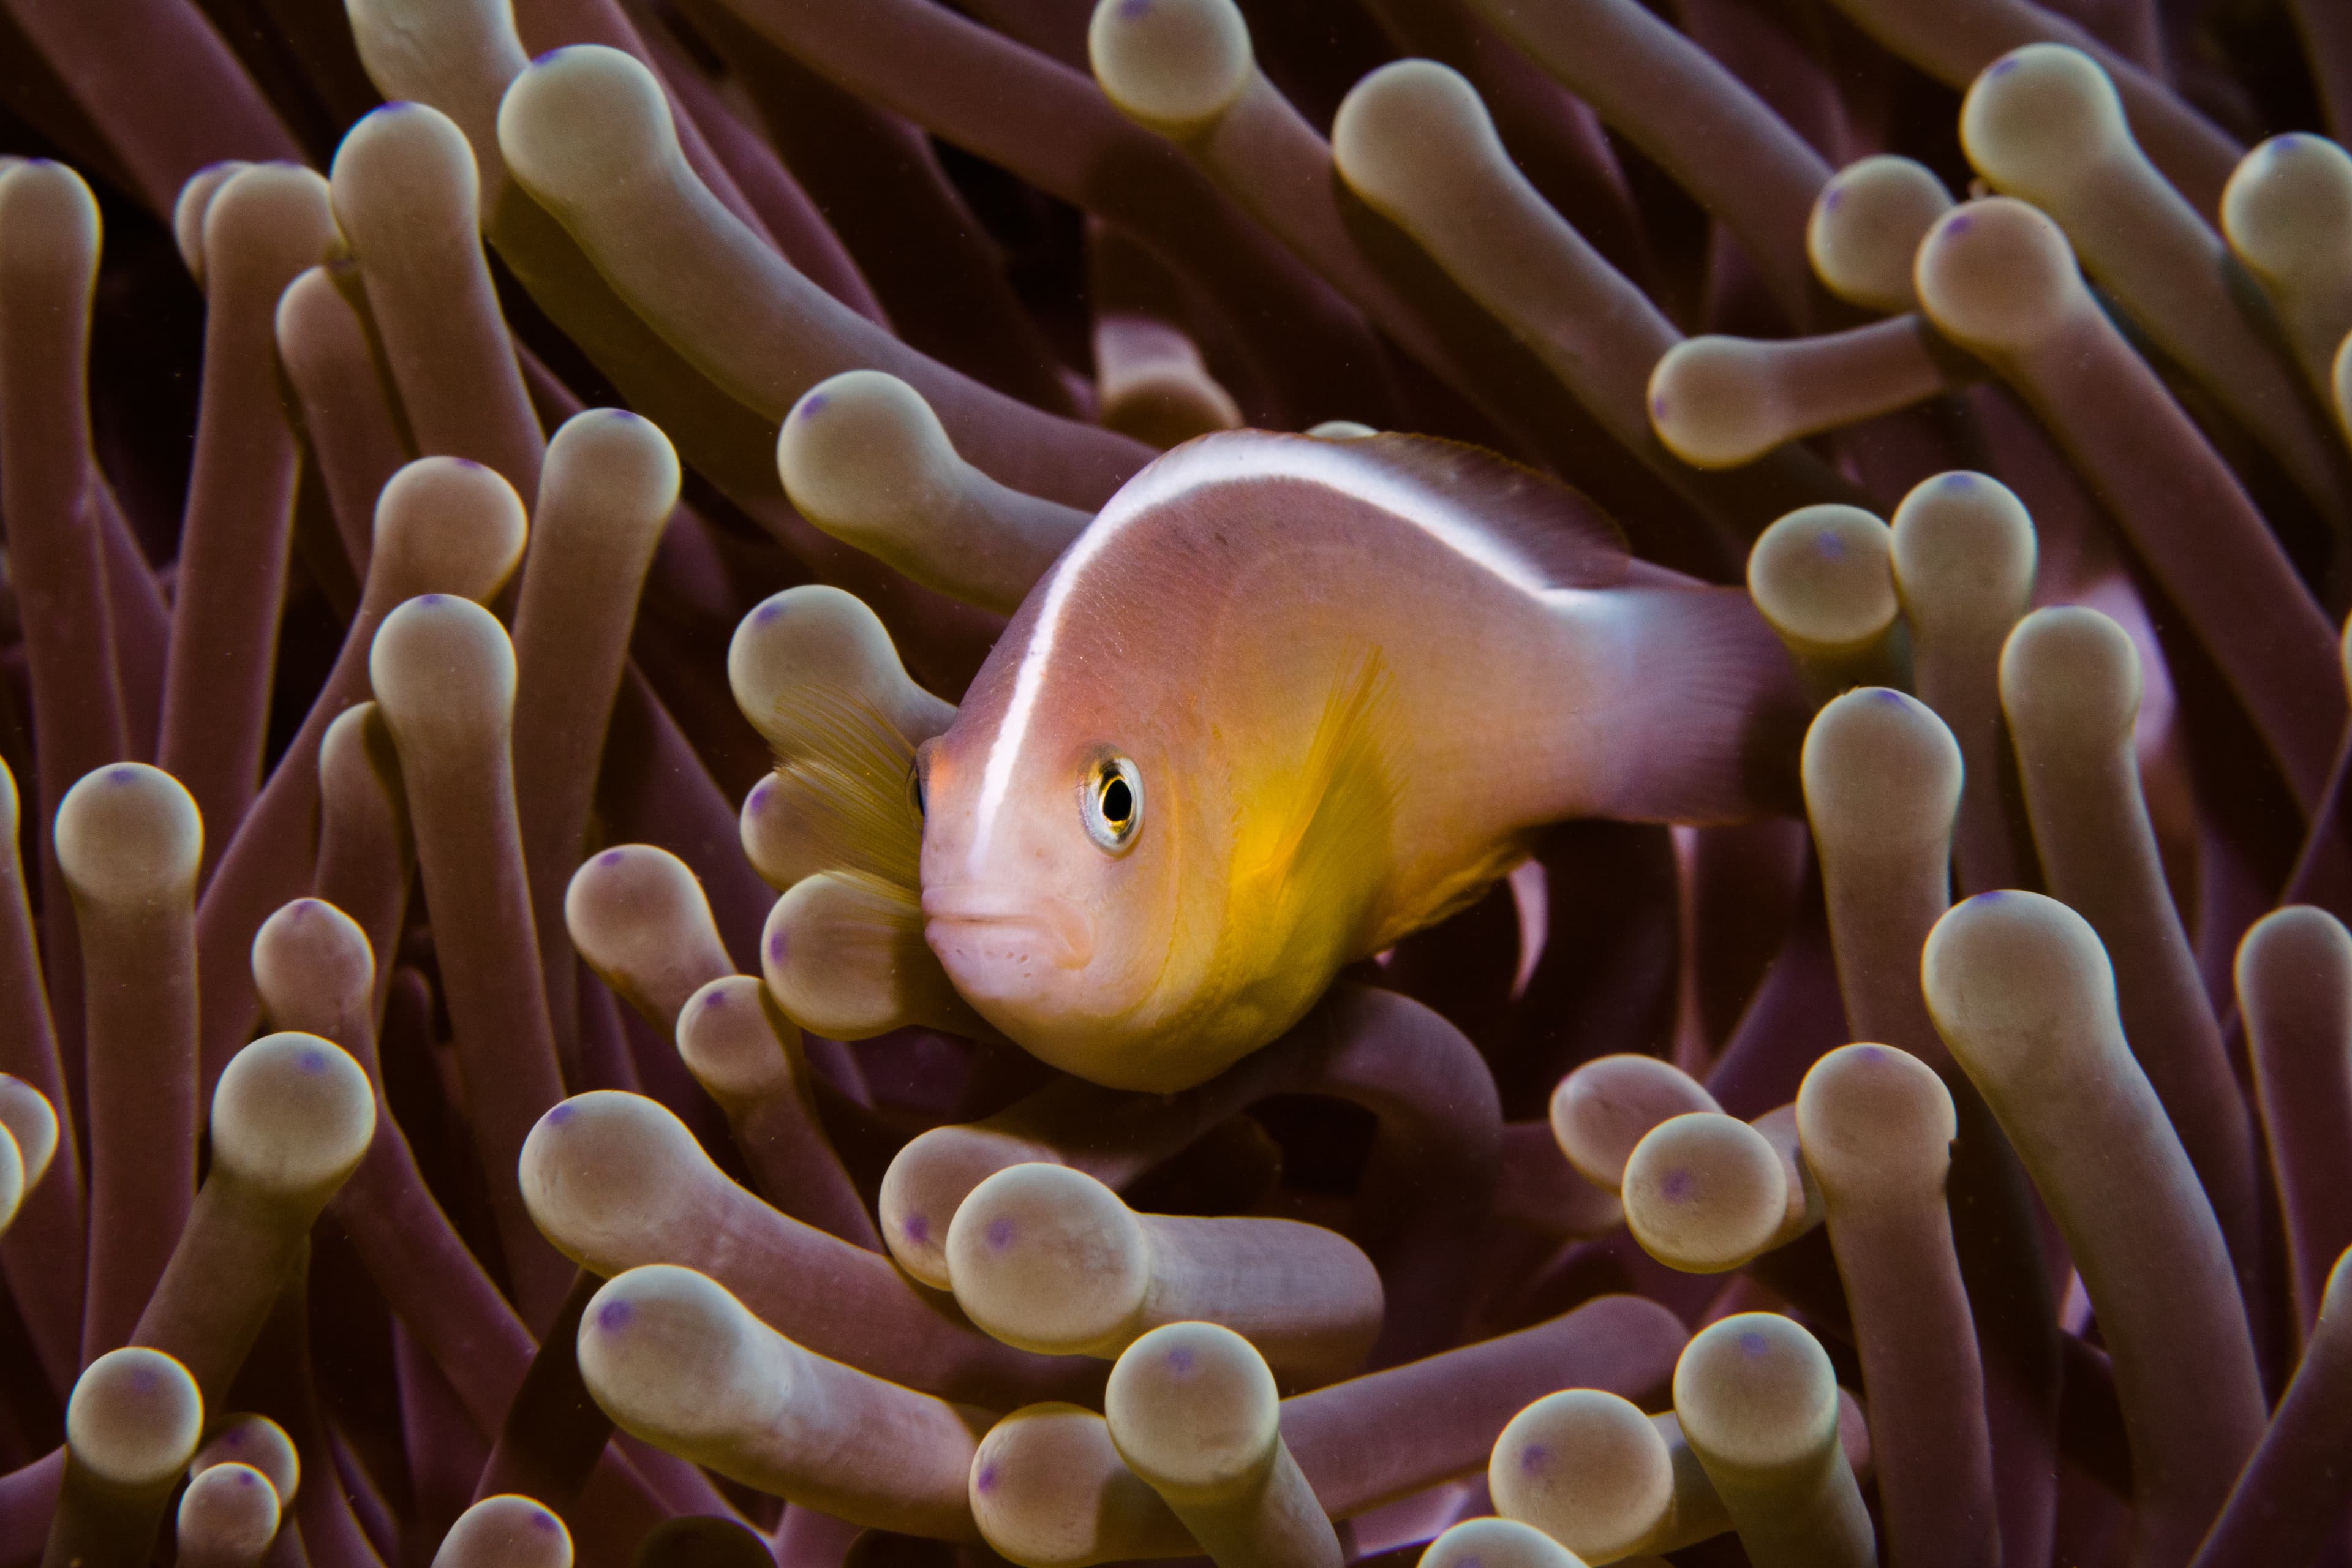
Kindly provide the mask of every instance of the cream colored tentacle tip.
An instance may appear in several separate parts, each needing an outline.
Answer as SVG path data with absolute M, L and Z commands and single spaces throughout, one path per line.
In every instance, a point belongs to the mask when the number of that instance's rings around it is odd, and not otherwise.
M 609 1281 L 589 1303 L 578 1332 L 578 1358 L 589 1392 L 624 1431 L 737 1481 L 861 1524 L 941 1539 L 970 1540 L 977 1535 L 965 1493 L 979 1425 L 987 1418 L 808 1352 L 765 1326 L 719 1284 L 690 1269 L 659 1265 L 633 1269 Z
M 203 850 L 203 831 L 194 800 L 173 775 L 143 763 L 119 763 L 94 771 L 77 782 L 59 804 L 54 831 L 59 866 L 79 905 L 110 921 L 135 921 L 192 898 Z
M 56 1112 L 47 1097 L 30 1083 L 8 1074 L 0 1074 L 0 1234 L 11 1224 L 26 1193 L 37 1185 L 47 1173 L 60 1141 Z
M 1496 1442 L 1487 1471 L 1489 1491 L 1498 1514 L 1535 1528 L 1589 1563 L 1602 1564 L 1702 1538 L 1687 1530 L 1688 1503 L 1678 1506 L 1678 1487 L 1674 1457 L 1655 1420 L 1620 1395 L 1594 1388 L 1563 1390 L 1536 1402 L 1515 1416 Z M 1718 1505 L 1710 1510 L 1712 1534 L 1728 1527 Z
M 1958 1136 L 1957 1116 L 1949 1092 L 1932 1069 L 1910 1054 L 1879 1044 L 1861 1043 L 1840 1047 L 1816 1061 L 1801 1085 L 1795 1110 L 1807 1167 L 1822 1184 L 1835 1210 L 1895 1211 L 1942 1201 L 1951 1141 Z
M 1823 707 L 1808 731 L 1801 763 L 1808 809 L 1816 832 L 1858 851 L 1885 854 L 1904 845 L 1930 846 L 1948 839 L 1963 782 L 1963 759 L 1949 730 L 1927 705 L 1904 693 L 1878 686 L 1854 689 Z
M 1218 1323 L 1244 1334 L 1286 1379 L 1328 1381 L 1355 1369 L 1380 1331 L 1383 1300 L 1380 1278 L 1362 1251 L 1337 1233 L 1295 1221 L 1250 1217 L 1199 1218 L 1136 1214 L 1103 1182 L 1060 1163 L 1017 1164 L 986 1178 L 964 1199 L 948 1230 L 946 1256 L 958 1303 L 979 1327 L 1005 1342 L 1041 1353 L 1116 1356 L 1146 1331 L 1188 1319 Z
M 1906 617 L 1921 637 L 1948 626 L 1955 630 L 1998 625 L 2000 636 L 2025 611 L 2031 597 L 2039 554 L 2032 518 L 2013 492 L 1989 474 L 1955 469 L 1923 480 L 1908 491 L 1892 517 L 1891 565 Z
M 1193 1555 L 1199 1547 L 1160 1497 L 1120 1459 L 1102 1415 L 1074 1404 L 1050 1402 L 1024 1406 L 997 1422 L 979 1442 L 970 1474 L 969 1500 L 976 1523 L 992 1550 L 1025 1568 L 1087 1568 L 1097 1563 Z
M 404 601 L 386 616 L 371 649 L 371 676 L 379 706 L 402 746 L 402 761 L 415 772 L 476 750 L 480 734 L 505 735 L 510 728 L 515 671 L 511 641 L 491 612 L 469 599 L 445 593 L 426 593 Z
M 1460 1521 L 1437 1537 L 1419 1560 L 1420 1568 L 1584 1568 L 1588 1560 L 1566 1548 L 1542 1531 L 1505 1517 L 1486 1517 Z
M 1951 833 L 1964 783 L 1963 756 L 1948 725 L 1926 704 L 1901 692 L 1875 686 L 1853 689 L 1825 705 L 1808 729 L 1800 761 L 1809 819 L 1832 889 L 1832 909 L 1844 913 L 1844 879 L 1892 878 L 1884 868 L 1898 857 L 1916 858 L 1939 868 L 1948 857 Z M 1853 908 L 1857 919 L 1870 908 L 1856 889 Z M 1937 868 L 1935 896 L 1940 908 L 1941 871 Z
M 1748 1123 L 1720 1112 L 1700 1111 L 1672 1118 L 1646 1134 L 1627 1161 L 1622 1192 L 1629 1229 L 1646 1252 L 1667 1266 L 1689 1273 L 1720 1273 L 1738 1268 L 1788 1239 L 1801 1225 L 1805 1206 L 1801 1196 L 1794 1205 L 1798 1224 L 1792 1226 L 1790 1184 L 1781 1153 L 1765 1134 Z
M 176 1516 L 177 1563 L 184 1568 L 255 1568 L 268 1552 L 280 1523 L 281 1505 L 274 1488 L 261 1472 L 247 1465 L 231 1462 L 210 1467 L 194 1475 L 182 1495 Z
M 205 280 L 204 232 L 205 216 L 223 184 L 253 164 L 247 161 L 226 160 L 200 168 L 183 184 L 174 205 L 173 225 L 175 245 L 190 274 L 201 289 Z
M 2328 385 L 2331 400 L 2340 430 L 2348 443 L 2352 443 L 2352 331 L 2347 331 L 2340 342 L 2333 359 Z
M 494 469 L 463 458 L 423 457 L 400 468 L 385 484 L 376 501 L 368 584 L 394 602 L 379 605 L 381 614 L 411 595 L 437 591 L 477 601 L 488 599 L 509 580 L 521 558 L 530 528 L 520 498 L 510 484 Z
M 347 1052 L 317 1035 L 286 1030 L 257 1039 L 233 1058 L 214 1094 L 210 1124 L 213 1168 L 207 1190 L 225 1173 L 262 1197 L 304 1213 L 316 1214 L 362 1159 L 374 1133 L 374 1098 L 366 1075 Z
M 1806 234 L 1808 255 L 1817 277 L 1834 295 L 1860 308 L 1891 316 L 1916 310 L 1912 273 L 1914 258 L 1920 240 L 1954 203 L 1937 175 L 1910 158 L 1883 154 L 1866 157 L 1840 170 L 1822 188 L 1811 210 Z
M 1647 382 L 1646 403 L 1651 426 L 1668 451 L 1697 468 L 1725 468 L 1751 463 L 1789 441 L 1852 425 L 1936 397 L 1981 372 L 1938 342 L 1916 317 L 1909 314 L 1835 333 L 1792 340 L 1761 340 L 1709 334 L 1677 342 L 1658 359 Z
M 281 907 L 264 921 L 254 940 L 251 963 L 256 986 L 267 1016 L 282 1028 L 302 1030 L 342 1044 L 373 1037 L 373 998 L 375 980 L 373 955 L 366 935 L 347 914 L 321 899 L 299 899 Z
M 877 1215 L 883 1237 L 894 1259 L 915 1279 L 939 1289 L 952 1289 L 952 1274 L 947 1242 L 959 1207 L 983 1181 L 1012 1165 L 1058 1160 L 1057 1152 L 1045 1143 L 984 1125 L 960 1124 L 925 1130 L 903 1147 L 886 1170 L 877 1196 Z
M 2291 347 L 2316 392 L 2326 396 L 2335 351 L 2352 326 L 2352 155 L 2333 141 L 2309 133 L 2291 132 L 2265 140 L 2240 163 L 2223 193 L 2221 219 L 2231 247 L 2267 296 Z
M 204 1401 L 194 1380 L 178 1361 L 159 1351 L 133 1346 L 108 1352 L 86 1366 L 73 1387 L 65 1415 L 67 1462 L 43 1561 L 51 1563 L 146 1561 L 170 1498 L 197 1448 L 204 1424 Z
M 1381 433 L 1377 428 L 1357 421 L 1343 419 L 1332 419 L 1320 422 L 1307 428 L 1304 434 L 1316 438 L 1328 440 L 1349 440 L 1365 438 Z
M 678 857 L 652 845 L 630 844 L 605 848 L 583 862 L 572 876 L 564 903 L 565 922 L 576 950 L 601 979 L 666 1033 L 673 1031 L 685 1003 L 701 985 L 733 973 L 700 881 Z
M 696 1079 L 732 1118 L 746 1109 L 794 1093 L 795 1059 L 763 1005 L 761 983 L 751 976 L 729 975 L 713 979 L 693 993 L 678 1014 L 676 1043 L 681 1058 Z
M 1009 616 L 1089 520 L 1088 513 L 1012 489 L 961 458 L 929 403 L 906 382 L 880 371 L 856 370 L 832 376 L 804 393 L 782 423 L 777 444 L 777 468 L 789 500 L 814 524 L 911 577 L 965 603 Z
M 572 1535 L 562 1519 L 538 1500 L 514 1494 L 499 1494 L 475 1502 L 452 1525 L 433 1559 L 433 1568 L 571 1568 L 575 1556 Z
M 1816 1340 L 1792 1320 L 1772 1313 L 1746 1313 L 1721 1320 L 1695 1335 L 1677 1363 L 1674 1378 L 1674 1406 L 1682 1429 L 1758 1568 L 1867 1568 L 1875 1562 L 1874 1535 L 1840 1436 L 1841 1400 L 1830 1360 Z
M 198 1475 L 215 1465 L 237 1464 L 252 1468 L 268 1479 L 282 1509 L 291 1507 L 298 1494 L 301 1474 L 299 1455 L 289 1436 L 280 1425 L 264 1415 L 247 1413 L 231 1415 L 223 1420 L 189 1465 L 189 1474 Z
M 1557 1086 L 1549 1102 L 1549 1116 L 1554 1136 L 1569 1163 L 1584 1178 L 1612 1192 L 1621 1190 L 1632 1152 L 1654 1127 L 1675 1116 L 1720 1109 L 1711 1095 L 1691 1076 L 1659 1058 L 1623 1053 L 1597 1058 L 1572 1070 Z
M 812 584 L 787 589 L 762 601 L 740 620 L 730 644 L 726 668 L 731 694 L 745 718 L 786 760 L 810 750 L 818 739 L 795 721 L 801 712 L 788 700 L 803 687 L 838 691 L 869 706 L 912 743 L 940 733 L 954 718 L 955 706 L 926 692 L 909 678 L 887 629 L 874 611 L 851 594 L 830 586 Z
M 1156 1329 L 1134 1342 L 1115 1364 L 1103 1398 L 1111 1440 L 1127 1465 L 1159 1494 L 1213 1558 L 1223 1563 L 1281 1563 L 1292 1568 L 1337 1568 L 1343 1559 L 1336 1533 L 1282 1437 L 1280 1400 L 1273 1373 L 1249 1342 L 1226 1328 L 1202 1322 L 1178 1322 Z
M 971 1037 L 992 1037 L 994 1033 L 957 993 L 926 942 L 919 894 L 915 889 L 855 871 L 823 871 L 794 882 L 771 910 L 761 941 L 761 975 L 771 994 L 792 1022 L 810 1032 L 835 1039 L 859 1040 L 908 1026 L 929 1026 Z
M 1255 73 L 1254 49 L 1246 21 L 1232 0 L 1101 0 L 1093 12 L 1087 33 L 1088 58 L 1097 80 L 1121 114 L 1178 142 L 1214 124 L 1243 95 Z
M 1759 537 L 1749 554 L 1746 577 L 1751 596 L 1822 701 L 1854 685 L 1906 685 L 1900 644 L 1900 606 L 1892 567 L 1892 533 L 1886 523 L 1866 510 L 1837 503 L 1801 508 L 1779 519 Z
M 1945 215 L 1923 240 L 1914 264 L 1914 283 L 1925 314 L 1962 346 L 1988 355 L 2014 354 L 2031 350 L 2064 329 L 2089 302 L 2072 247 L 2056 224 L 2037 208 L 2013 197 L 1991 196 L 1970 201 Z

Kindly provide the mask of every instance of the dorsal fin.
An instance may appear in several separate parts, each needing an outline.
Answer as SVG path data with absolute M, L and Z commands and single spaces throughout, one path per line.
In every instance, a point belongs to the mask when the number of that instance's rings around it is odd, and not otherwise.
M 1496 454 L 1465 444 L 1425 436 L 1393 434 L 1337 441 L 1265 431 L 1227 431 L 1199 437 L 1171 451 L 1139 474 L 1105 509 L 1093 531 L 1104 534 L 1135 516 L 1206 489 L 1266 479 L 1292 479 L 1314 484 L 1400 517 L 1525 590 L 1609 587 L 1622 580 L 1631 555 L 1621 530 L 1592 504 L 1570 488 Z
M 1495 452 L 1465 443 L 1423 435 L 1388 433 L 1340 444 L 1342 450 L 1393 475 L 1403 483 L 1424 489 L 1529 558 L 1554 587 L 1604 587 L 1622 580 L 1631 552 L 1621 528 L 1587 498 L 1562 483 Z

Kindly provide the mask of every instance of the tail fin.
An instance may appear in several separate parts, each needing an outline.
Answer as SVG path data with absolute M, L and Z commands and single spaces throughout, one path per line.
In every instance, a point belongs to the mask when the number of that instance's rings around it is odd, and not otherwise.
M 1628 820 L 1706 824 L 1802 812 L 1798 761 L 1811 710 L 1789 656 L 1743 588 L 1642 584 L 1592 594 L 1560 594 L 1561 613 L 1605 637 L 1620 679 L 1581 725 L 1609 753 L 1589 773 L 1583 813 Z

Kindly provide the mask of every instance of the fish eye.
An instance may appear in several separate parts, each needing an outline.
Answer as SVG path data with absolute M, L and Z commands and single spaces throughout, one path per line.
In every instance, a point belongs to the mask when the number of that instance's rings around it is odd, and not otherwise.
M 910 761 L 907 780 L 907 798 L 919 818 L 927 818 L 927 783 L 928 764 L 933 742 L 926 742 L 917 749 Z
M 1090 837 L 1102 849 L 1114 854 L 1122 853 L 1131 845 L 1140 826 L 1143 805 L 1142 783 L 1137 766 L 1126 757 L 1113 756 L 1095 763 L 1084 784 L 1081 804 L 1081 817 Z

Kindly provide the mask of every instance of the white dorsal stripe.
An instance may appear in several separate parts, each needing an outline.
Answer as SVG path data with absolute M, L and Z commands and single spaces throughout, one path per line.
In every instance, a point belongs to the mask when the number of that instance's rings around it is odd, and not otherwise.
M 1200 489 L 1263 479 L 1291 479 L 1318 483 L 1397 517 L 1511 585 L 1534 595 L 1555 586 L 1537 563 L 1469 514 L 1446 492 L 1380 463 L 1348 442 L 1258 432 L 1231 432 L 1190 441 L 1150 464 L 1116 493 L 1055 565 L 1019 668 L 1005 715 L 984 763 L 968 874 L 982 873 L 994 826 L 1036 710 L 1069 597 L 1120 531 L 1137 518 Z

